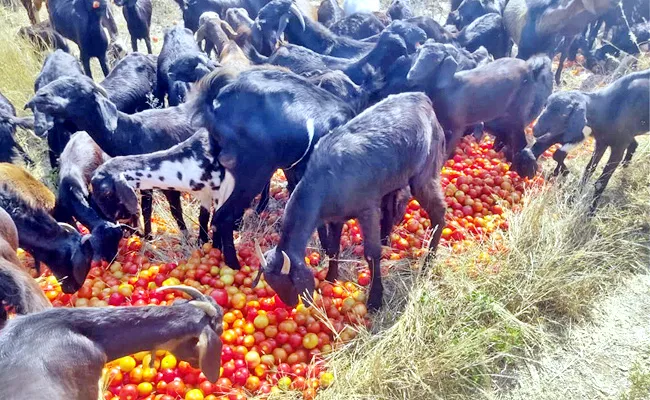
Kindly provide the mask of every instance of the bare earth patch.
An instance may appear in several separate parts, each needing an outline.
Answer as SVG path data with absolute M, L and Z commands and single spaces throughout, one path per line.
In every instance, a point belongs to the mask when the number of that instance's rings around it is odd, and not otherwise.
M 496 399 L 550 399 L 554 400 L 575 399 L 622 399 L 629 392 L 631 383 L 630 377 L 635 368 L 648 369 L 650 365 L 650 275 L 637 275 L 632 277 L 615 292 L 595 304 L 592 322 L 568 328 L 566 339 L 554 349 L 542 353 L 537 361 L 528 361 L 517 377 L 518 387 L 504 394 L 489 396 Z M 650 398 L 650 391 L 637 398 Z

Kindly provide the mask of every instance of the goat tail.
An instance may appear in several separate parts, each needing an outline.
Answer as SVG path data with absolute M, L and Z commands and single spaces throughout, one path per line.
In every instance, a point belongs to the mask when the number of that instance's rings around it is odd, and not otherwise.
M 548 73 L 548 74 L 552 73 L 551 68 L 551 61 L 549 57 L 545 55 L 537 55 L 528 59 L 527 63 L 535 81 L 537 81 L 543 73 Z

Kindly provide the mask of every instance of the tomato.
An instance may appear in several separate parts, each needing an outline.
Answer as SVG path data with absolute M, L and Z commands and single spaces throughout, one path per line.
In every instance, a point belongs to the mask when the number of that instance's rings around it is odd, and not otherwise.
M 138 396 L 138 390 L 136 385 L 134 384 L 127 384 L 122 387 L 119 392 L 119 399 L 122 400 L 136 400 Z
M 186 387 L 183 381 L 179 379 L 174 379 L 174 380 L 168 383 L 166 389 L 167 394 L 171 396 L 178 396 L 182 397 L 184 396 L 186 391 Z
M 152 384 L 148 382 L 143 382 L 139 384 L 138 383 L 137 388 L 138 394 L 141 396 L 147 396 L 152 393 L 154 388 Z
M 201 390 L 197 389 L 193 389 L 188 391 L 185 395 L 185 400 L 204 400 L 204 395 Z
M 161 364 L 161 368 L 166 369 L 172 369 L 176 367 L 177 363 L 177 361 L 175 357 L 171 354 L 168 354 L 162 359 Z

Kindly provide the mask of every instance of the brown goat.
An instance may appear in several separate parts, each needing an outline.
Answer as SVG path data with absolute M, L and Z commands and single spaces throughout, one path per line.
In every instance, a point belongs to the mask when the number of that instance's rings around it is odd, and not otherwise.
M 21 0 L 22 3 L 26 10 L 31 24 L 34 25 L 38 24 L 40 21 L 39 13 L 44 2 L 45 4 L 47 0 Z
M 249 68 L 251 64 L 250 60 L 245 54 L 235 41 L 231 40 L 225 44 L 219 56 L 220 62 L 222 66 L 231 68 L 237 71 L 241 71 Z
M 22 167 L 8 163 L 0 163 L 0 184 L 7 184 L 22 196 L 26 200 L 38 207 L 44 209 L 51 214 L 55 205 L 55 195 L 41 182 L 36 179 Z

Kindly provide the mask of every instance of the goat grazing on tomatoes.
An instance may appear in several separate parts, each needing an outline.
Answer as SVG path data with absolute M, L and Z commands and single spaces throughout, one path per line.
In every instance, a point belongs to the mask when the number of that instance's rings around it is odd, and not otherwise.
M 364 253 L 373 276 L 368 302 L 369 309 L 377 309 L 381 306 L 383 289 L 380 269 L 381 247 L 382 200 L 408 187 L 430 216 L 434 232 L 429 248 L 436 249 L 444 223 L 445 206 L 440 187 L 440 171 L 445 160 L 445 138 L 430 101 L 424 93 L 406 93 L 389 97 L 323 137 L 314 148 L 303 177 L 292 194 L 286 207 L 279 245 L 262 256 L 263 272 L 266 280 L 286 304 L 296 306 L 299 295 L 305 295 L 309 299 L 314 289 L 314 277 L 303 261 L 305 249 L 314 229 L 321 223 L 327 223 L 329 231 L 325 245 L 331 253 L 338 254 L 342 223 L 349 218 L 357 217 L 364 233 Z M 337 279 L 338 271 L 329 269 L 327 279 Z M 308 129 L 313 130 L 313 121 L 307 121 Z

